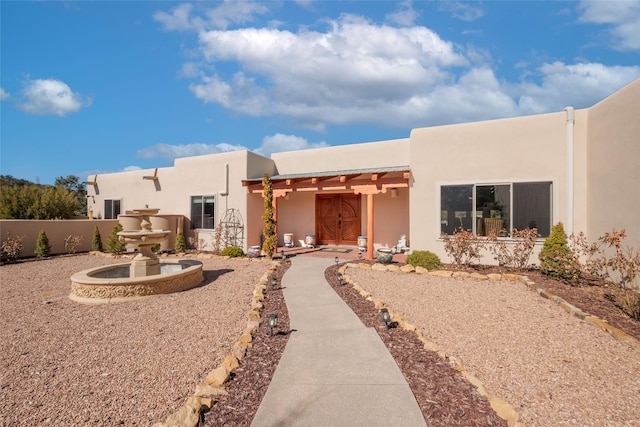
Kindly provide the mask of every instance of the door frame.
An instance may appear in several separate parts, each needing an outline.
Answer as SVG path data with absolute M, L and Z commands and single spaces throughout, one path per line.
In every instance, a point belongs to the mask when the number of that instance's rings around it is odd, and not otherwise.
M 343 245 L 348 245 L 353 246 L 357 245 L 357 235 L 361 234 L 362 220 L 362 210 L 361 205 L 362 203 L 360 194 L 350 193 L 321 193 L 315 195 L 315 231 L 318 244 Z M 321 235 L 320 230 L 321 225 L 320 223 L 319 206 L 318 199 L 334 199 L 334 206 L 337 213 L 342 213 L 342 201 L 345 199 L 352 199 L 356 202 L 355 213 L 355 227 L 357 232 L 354 240 L 350 240 L 344 239 L 341 226 L 336 227 L 338 230 L 335 241 L 324 241 L 320 239 Z M 336 216 L 336 221 L 340 221 Z

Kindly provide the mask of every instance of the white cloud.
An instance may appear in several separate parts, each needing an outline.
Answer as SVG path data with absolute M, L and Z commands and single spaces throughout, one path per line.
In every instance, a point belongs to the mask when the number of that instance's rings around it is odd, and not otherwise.
M 476 20 L 480 18 L 484 15 L 484 5 L 480 2 L 472 2 L 450 1 L 440 2 L 440 9 L 450 12 L 452 17 L 468 22 Z
M 406 1 L 399 2 L 397 7 L 397 11 L 386 16 L 386 20 L 390 22 L 402 26 L 412 26 L 419 15 L 413 8 L 411 0 L 404 0 Z
M 179 145 L 161 144 L 154 145 L 143 149 L 136 152 L 136 156 L 142 158 L 162 158 L 171 161 L 178 158 L 234 151 L 247 149 L 246 147 L 238 145 L 233 145 L 225 143 L 215 144 L 194 143 L 190 144 Z
M 434 86 L 451 80 L 449 68 L 469 65 L 467 59 L 448 42 L 442 40 L 432 31 L 424 27 L 397 28 L 389 26 L 377 26 L 360 17 L 345 14 L 338 20 L 329 22 L 329 28 L 324 32 L 302 30 L 297 33 L 283 30 L 264 28 L 248 28 L 230 31 L 209 31 L 200 33 L 201 50 L 204 59 L 210 61 L 236 61 L 241 69 L 228 78 L 219 74 L 204 77 L 189 88 L 199 98 L 206 102 L 219 104 L 233 111 L 255 116 L 270 115 L 288 115 L 309 128 L 321 129 L 324 123 L 345 123 L 377 121 L 379 117 L 370 115 L 382 108 L 391 108 Z
M 225 143 L 213 144 L 193 143 L 191 144 L 174 145 L 168 144 L 158 144 L 139 150 L 134 154 L 138 157 L 148 159 L 155 158 L 159 158 L 172 161 L 178 158 L 189 157 L 250 149 L 241 145 L 236 145 Z M 325 147 L 329 145 L 323 141 L 314 143 L 310 143 L 304 138 L 293 135 L 286 135 L 278 133 L 271 136 L 267 136 L 263 138 L 261 146 L 253 151 L 268 158 L 274 152 L 302 150 L 304 149 Z M 131 166 L 132 170 L 136 170 L 141 168 L 135 166 Z
M 496 63 L 488 50 L 472 45 L 462 47 L 443 39 L 429 28 L 412 24 L 413 9 L 410 2 L 398 4 L 398 11 L 408 13 L 387 15 L 387 22 L 401 22 L 409 26 L 380 25 L 360 16 L 345 14 L 334 20 L 322 20 L 326 27 L 304 27 L 292 32 L 274 27 L 206 30 L 214 23 L 212 12 L 202 19 L 198 36 L 200 57 L 184 65 L 182 75 L 194 79 L 188 89 L 202 102 L 217 104 L 233 112 L 256 117 L 271 116 L 283 117 L 297 125 L 323 133 L 329 124 L 373 124 L 404 128 L 480 120 L 562 110 L 567 105 L 582 108 L 592 105 L 640 75 L 639 67 L 609 66 L 584 60 L 571 64 L 556 62 L 522 72 L 522 82 L 507 82 L 497 77 L 492 66 Z M 484 4 L 447 2 L 442 5 L 459 19 L 472 20 L 484 15 Z M 262 153 L 271 154 L 274 146 L 287 146 L 283 135 L 275 135 L 263 141 Z M 622 22 L 623 14 L 611 12 L 606 22 Z M 197 18 L 189 16 L 187 21 L 193 23 Z M 585 8 L 584 19 L 591 19 Z M 238 17 L 253 15 L 248 11 Z
M 268 7 L 263 3 L 248 1 L 226 0 L 222 2 L 216 2 L 217 6 L 213 8 L 209 8 L 204 11 L 205 18 L 197 16 L 192 16 L 193 6 L 186 3 L 180 4 L 172 9 L 170 13 L 163 11 L 158 11 L 154 13 L 153 18 L 162 24 L 165 30 L 170 31 L 202 30 L 206 28 L 217 28 L 225 30 L 232 24 L 242 24 L 254 21 L 254 15 L 260 15 L 268 13 Z
M 142 169 L 141 167 L 133 165 L 129 166 L 123 167 L 121 171 L 124 172 L 137 171 Z
M 304 138 L 293 135 L 288 135 L 277 133 L 273 135 L 263 138 L 262 143 L 259 149 L 255 150 L 255 152 L 266 157 L 270 157 L 273 153 L 289 151 L 294 151 L 315 148 L 327 147 L 329 145 L 325 141 L 314 143 L 310 143 Z
M 192 5 L 184 3 L 177 6 L 171 10 L 171 13 L 160 11 L 154 13 L 153 18 L 162 24 L 165 30 L 170 31 L 181 31 L 193 29 L 196 24 L 190 20 L 190 14 L 192 10 Z
M 69 113 L 78 111 L 82 108 L 91 104 L 91 100 L 85 98 L 79 94 L 72 92 L 71 88 L 65 83 L 59 80 L 50 79 L 27 80 L 22 92 L 23 100 L 20 105 L 21 109 L 30 114 L 38 114 L 63 116 Z
M 588 1 L 582 0 L 579 8 L 581 12 L 580 21 L 590 23 L 601 24 L 609 26 L 608 32 L 612 36 L 614 43 L 611 47 L 617 50 L 640 50 L 640 0 L 610 1 Z
M 8 99 L 11 97 L 9 93 L 7 92 L 2 88 L 0 88 L 0 101 Z
M 640 66 L 608 66 L 597 63 L 580 63 L 568 65 L 561 62 L 544 63 L 538 70 L 542 77 L 542 83 L 538 85 L 525 83 L 516 86 L 514 92 L 519 94 L 519 114 L 534 114 L 552 111 L 558 111 L 568 105 L 578 108 L 584 108 L 594 104 L 640 76 Z

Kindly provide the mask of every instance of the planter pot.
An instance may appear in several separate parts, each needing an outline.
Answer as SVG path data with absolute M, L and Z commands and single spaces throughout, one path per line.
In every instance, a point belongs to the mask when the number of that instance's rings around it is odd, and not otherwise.
M 360 251 L 365 251 L 367 250 L 367 236 L 358 236 L 357 241 L 357 245 Z
M 283 237 L 285 247 L 292 247 L 294 246 L 293 241 L 293 233 L 285 233 Z
M 388 264 L 392 262 L 393 260 L 393 254 L 391 250 L 392 249 L 388 249 L 383 248 L 379 249 L 378 249 L 376 254 L 376 258 L 380 263 L 384 264 Z
M 251 258 L 255 258 L 260 256 L 261 254 L 261 246 L 250 246 L 248 249 L 248 251 L 247 256 Z
M 305 245 L 308 247 L 314 247 L 315 245 L 315 235 L 311 235 L 307 234 L 309 235 L 305 235 Z

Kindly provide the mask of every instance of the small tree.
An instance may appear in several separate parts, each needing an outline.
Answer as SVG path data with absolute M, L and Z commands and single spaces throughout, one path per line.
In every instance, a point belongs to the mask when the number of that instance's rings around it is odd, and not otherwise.
M 263 187 L 264 211 L 263 218 L 264 224 L 263 235 L 265 239 L 262 246 L 262 250 L 267 256 L 272 257 L 277 248 L 277 235 L 275 231 L 276 226 L 276 222 L 274 218 L 273 199 L 273 193 L 272 184 L 269 175 L 265 174 L 262 181 Z
M 94 230 L 92 242 L 92 251 L 96 251 L 101 252 L 103 251 L 103 246 L 101 238 L 101 235 L 98 226 L 96 226 Z
M 108 237 L 106 244 L 107 250 L 113 253 L 118 254 L 126 250 L 126 245 L 119 240 L 117 233 L 123 230 L 122 224 L 118 223 L 114 227 L 111 233 Z
M 186 243 L 184 233 L 181 231 L 179 231 L 176 236 L 175 249 L 176 253 L 185 253 L 186 251 Z
M 35 255 L 39 258 L 44 258 L 50 256 L 51 247 L 47 236 L 44 230 L 41 230 L 39 233 L 36 245 L 35 251 Z
M 575 257 L 572 250 L 568 244 L 568 240 L 562 223 L 559 223 L 552 227 L 552 233 L 546 238 L 539 255 L 540 263 L 540 272 L 543 274 L 564 279 L 575 279 L 579 277 L 580 271 L 579 267 L 575 261 Z

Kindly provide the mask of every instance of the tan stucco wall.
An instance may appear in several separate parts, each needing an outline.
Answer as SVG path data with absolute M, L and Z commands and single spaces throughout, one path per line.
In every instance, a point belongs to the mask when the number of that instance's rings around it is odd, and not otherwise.
M 435 252 L 442 257 L 446 255 L 439 240 L 440 228 L 440 189 L 441 185 L 458 184 L 501 183 L 536 181 L 551 181 L 553 185 L 553 198 L 552 202 L 553 222 L 565 221 L 566 201 L 566 112 L 437 127 L 414 129 L 411 134 L 410 158 L 413 182 L 410 204 L 412 249 L 427 249 Z M 584 217 L 586 186 L 584 166 L 576 162 L 574 193 L 574 222 L 577 226 L 586 224 Z M 575 150 L 574 158 L 580 159 L 585 157 L 586 111 L 580 110 L 575 112 L 574 142 Z
M 272 154 L 272 158 L 276 164 L 278 174 L 286 174 L 310 172 L 331 171 L 349 170 L 378 167 L 405 166 L 409 164 L 409 138 L 394 140 L 337 146 Z
M 121 213 L 146 206 L 160 209 L 160 215 L 182 215 L 187 218 L 184 225 L 185 237 L 193 237 L 193 232 L 190 228 L 190 204 L 191 196 L 200 195 L 215 195 L 215 222 L 218 223 L 227 209 L 238 209 L 243 216 L 246 231 L 245 240 L 255 229 L 255 221 L 248 218 L 247 189 L 241 185 L 243 180 L 262 176 L 263 170 L 274 171 L 273 161 L 246 151 L 233 152 L 199 156 L 176 159 L 173 167 L 159 168 L 157 173 L 158 181 L 143 179 L 143 176 L 150 176 L 154 174 L 154 169 L 115 173 L 97 176 L 97 186 L 88 185 L 88 194 L 95 196 L 95 202 L 89 197 L 88 208 L 93 210 L 94 218 L 104 218 L 104 199 L 121 199 Z M 226 197 L 225 170 L 225 164 L 229 164 L 229 188 Z
M 79 219 L 77 220 L 0 220 L 0 234 L 2 237 L 2 242 L 6 240 L 8 235 L 13 237 L 24 236 L 22 240 L 23 246 L 22 257 L 29 257 L 34 256 L 37 240 L 40 230 L 44 230 L 51 246 L 51 254 L 64 254 L 68 252 L 65 248 L 65 239 L 69 236 L 85 236 L 80 245 L 76 248 L 76 252 L 86 252 L 90 251 L 95 227 L 97 226 L 100 232 L 103 245 L 106 251 L 106 242 L 109 235 L 112 231 L 117 222 L 116 220 L 89 220 Z
M 588 143 L 588 200 L 587 209 L 589 213 L 588 225 L 586 231 L 590 239 L 594 239 L 613 229 L 626 229 L 628 237 L 626 243 L 640 248 L 640 79 L 639 79 L 592 107 L 589 112 Z
M 440 235 L 440 186 L 454 184 L 494 184 L 520 182 L 549 181 L 553 183 L 552 204 L 552 223 L 567 222 L 567 112 L 561 111 L 548 114 L 411 130 L 410 138 L 278 153 L 268 159 L 247 151 L 241 151 L 178 159 L 173 167 L 158 169 L 158 182 L 141 179 L 145 175 L 153 175 L 153 170 L 127 172 L 97 176 L 98 187 L 88 187 L 89 195 L 95 194 L 95 204 L 88 200 L 96 215 L 103 216 L 104 199 L 120 199 L 122 212 L 146 205 L 160 209 L 160 213 L 190 216 L 190 195 L 216 195 L 216 223 L 227 208 L 236 208 L 242 213 L 246 229 L 245 246 L 261 244 L 263 201 L 260 194 L 249 194 L 241 183 L 243 179 L 260 178 L 264 175 L 327 172 L 395 166 L 409 166 L 411 170 L 410 189 L 399 189 L 399 197 L 391 198 L 390 193 L 375 195 L 375 244 L 394 246 L 402 233 L 406 234 L 411 248 L 432 250 L 445 259 Z M 591 239 L 614 227 L 627 229 L 630 243 L 640 245 L 640 167 L 640 79 L 590 109 L 576 110 L 573 131 L 574 161 L 573 228 L 574 232 L 585 231 Z M 292 232 L 296 241 L 315 231 L 315 193 L 299 191 L 278 200 L 278 232 L 281 245 L 283 232 Z M 366 235 L 367 205 L 365 195 L 362 199 L 362 235 Z M 229 195 L 224 197 L 224 167 L 229 163 Z
M 409 190 L 401 187 L 398 191 L 398 197 L 392 197 L 390 192 L 374 195 L 374 228 L 375 232 L 373 243 L 378 245 L 391 247 L 396 245 L 401 234 L 405 234 L 409 240 Z M 300 245 L 298 240 L 304 240 L 306 234 L 315 234 L 315 192 L 307 192 L 302 191 L 290 193 L 288 199 L 278 198 L 278 231 L 279 245 L 283 245 L 283 233 L 293 233 L 296 246 Z M 367 196 L 361 196 L 361 226 L 360 235 L 367 236 Z

